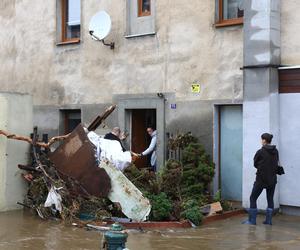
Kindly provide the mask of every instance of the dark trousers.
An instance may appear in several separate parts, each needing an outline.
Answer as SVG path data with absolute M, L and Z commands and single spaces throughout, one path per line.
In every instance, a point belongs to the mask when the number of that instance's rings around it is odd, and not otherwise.
M 151 166 L 151 170 L 155 172 L 156 172 L 156 162 L 154 166 Z
M 256 181 L 253 186 L 252 192 L 250 198 L 250 208 L 257 208 L 257 200 L 260 195 L 262 192 L 264 188 L 259 184 Z M 276 184 L 274 185 L 266 188 L 266 192 L 267 198 L 268 208 L 274 209 L 274 200 L 273 200 L 275 189 Z

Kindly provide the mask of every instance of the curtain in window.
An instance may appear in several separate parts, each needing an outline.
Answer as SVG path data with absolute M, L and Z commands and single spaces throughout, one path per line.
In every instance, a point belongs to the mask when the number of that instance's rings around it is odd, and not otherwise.
M 240 10 L 241 8 L 241 4 L 243 0 L 223 0 L 223 19 L 232 19 L 237 18 L 242 16 L 242 11 Z

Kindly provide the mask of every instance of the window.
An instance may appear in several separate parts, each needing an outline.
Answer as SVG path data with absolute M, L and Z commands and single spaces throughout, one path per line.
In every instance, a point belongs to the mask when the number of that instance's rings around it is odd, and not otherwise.
M 225 26 L 241 24 L 243 23 L 243 11 L 241 7 L 242 0 L 217 0 L 218 2 L 218 16 L 216 26 Z
M 63 128 L 64 134 L 67 134 L 73 131 L 77 126 L 77 125 L 81 123 L 81 110 L 77 110 L 77 109 L 75 110 L 63 110 L 62 112 L 64 121 Z
M 80 37 L 80 25 L 81 5 L 80 0 L 61 0 L 61 33 L 62 37 L 61 41 L 64 42 L 78 42 Z
M 127 16 L 126 25 L 126 38 L 140 37 L 142 36 L 155 35 L 155 15 L 156 17 L 155 8 L 156 0 L 126 0 L 126 12 Z
M 138 15 L 139 17 L 143 16 L 147 16 L 151 15 L 151 0 L 137 0 L 138 2 Z

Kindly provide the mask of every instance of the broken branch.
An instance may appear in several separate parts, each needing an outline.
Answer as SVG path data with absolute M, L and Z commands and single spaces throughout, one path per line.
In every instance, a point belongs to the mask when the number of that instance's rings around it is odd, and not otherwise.
M 3 130 L 0 130 L 0 135 L 4 135 L 5 136 L 9 139 L 19 140 L 27 142 L 31 144 L 33 144 L 33 142 L 31 138 L 29 137 L 13 134 Z M 60 141 L 66 139 L 69 135 L 70 134 L 66 134 L 68 135 L 56 136 L 50 139 L 48 143 L 42 142 L 36 142 L 36 145 L 40 147 L 47 148 L 48 148 L 54 143 L 58 141 Z

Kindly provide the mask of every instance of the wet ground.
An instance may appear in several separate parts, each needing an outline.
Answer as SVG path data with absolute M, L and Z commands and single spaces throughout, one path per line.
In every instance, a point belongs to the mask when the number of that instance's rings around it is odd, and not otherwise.
M 261 224 L 264 217 L 259 217 L 257 226 L 240 225 L 240 221 L 244 218 L 241 216 L 209 224 L 196 229 L 184 230 L 151 231 L 147 232 L 130 231 L 127 246 L 130 250 L 146 250 L 155 249 L 159 250 L 174 249 L 254 249 L 284 250 L 293 249 L 300 249 L 300 217 L 284 216 L 278 215 L 274 217 L 273 226 L 266 226 Z M 55 249 L 59 250 L 100 249 L 102 239 L 103 235 L 101 233 L 64 225 L 56 221 L 43 221 L 28 212 L 14 211 L 15 212 L 0 213 L 0 249 L 9 250 L 23 249 L 40 250 L 45 249 L 49 250 Z

